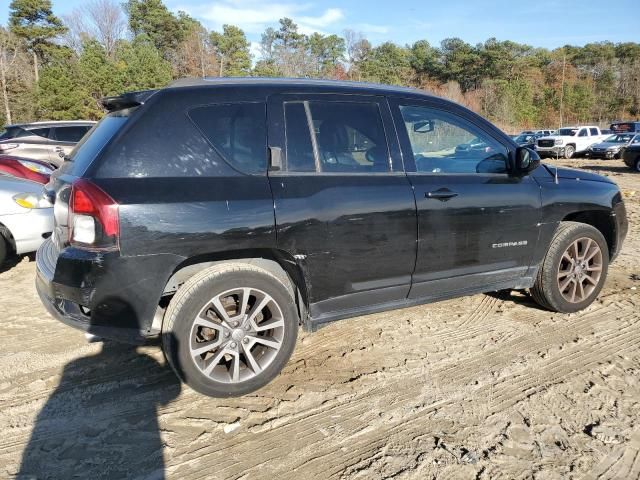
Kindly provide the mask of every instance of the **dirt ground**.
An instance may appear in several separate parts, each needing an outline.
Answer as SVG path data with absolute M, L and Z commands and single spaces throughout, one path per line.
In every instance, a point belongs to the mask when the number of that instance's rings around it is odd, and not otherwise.
M 436 478 L 493 479 L 640 478 L 640 177 L 618 161 L 572 160 L 557 163 L 589 169 L 611 176 L 624 190 L 631 228 L 623 252 L 611 269 L 605 289 L 596 303 L 580 314 L 558 315 L 538 309 L 526 295 L 481 295 L 337 322 L 313 334 L 301 333 L 296 352 L 281 376 L 258 393 L 237 399 L 209 399 L 179 385 L 157 347 L 134 348 L 108 343 L 87 343 L 82 334 L 51 319 L 40 304 L 33 283 L 35 265 L 27 257 L 0 275 L 0 478 L 107 478 L 172 479 L 285 478 L 320 479 Z

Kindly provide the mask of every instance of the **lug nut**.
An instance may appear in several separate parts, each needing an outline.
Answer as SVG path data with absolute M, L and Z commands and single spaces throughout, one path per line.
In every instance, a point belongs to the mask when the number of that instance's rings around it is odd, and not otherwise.
M 249 338 L 245 337 L 243 340 L 243 342 L 244 344 L 248 344 L 249 342 Z
M 236 348 L 237 346 L 236 342 L 232 342 L 230 345 L 231 348 Z
M 227 338 L 231 335 L 230 334 L 229 332 L 224 332 L 224 337 Z
M 250 328 L 249 324 L 246 324 L 244 327 L 244 329 L 248 331 Z
M 233 322 L 232 325 L 234 328 L 237 327 L 238 327 L 239 323 L 237 322 Z

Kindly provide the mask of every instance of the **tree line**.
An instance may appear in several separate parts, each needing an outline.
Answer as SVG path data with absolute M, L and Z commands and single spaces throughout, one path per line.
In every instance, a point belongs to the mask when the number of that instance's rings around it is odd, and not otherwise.
M 605 41 L 578 47 L 569 45 L 552 50 L 492 38 L 474 46 L 458 38 L 447 38 L 435 46 L 422 39 L 408 46 L 387 42 L 374 46 L 362 33 L 346 30 L 343 35 L 303 34 L 292 19 L 284 18 L 263 33 L 255 56 L 244 32 L 235 25 L 224 25 L 220 31 L 211 31 L 185 12 L 172 13 L 160 0 L 128 0 L 122 4 L 114 0 L 89 0 L 61 19 L 53 14 L 51 0 L 11 0 L 8 25 L 0 27 L 0 86 L 3 106 L 0 121 L 6 123 L 44 119 L 99 119 L 103 114 L 99 99 L 125 91 L 162 87 L 177 78 L 211 76 L 275 76 L 345 79 L 417 87 L 462 103 L 507 129 L 556 126 L 572 123 L 598 123 L 640 116 L 640 44 L 632 42 L 616 43 Z

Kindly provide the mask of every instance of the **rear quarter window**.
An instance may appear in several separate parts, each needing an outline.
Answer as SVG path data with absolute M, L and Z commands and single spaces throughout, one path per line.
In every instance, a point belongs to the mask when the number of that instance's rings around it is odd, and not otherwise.
M 267 161 L 266 148 L 266 105 L 260 101 L 255 103 L 232 103 L 209 105 L 192 108 L 188 114 L 192 121 L 211 145 L 223 159 L 236 169 L 244 173 L 257 174 L 266 172 Z

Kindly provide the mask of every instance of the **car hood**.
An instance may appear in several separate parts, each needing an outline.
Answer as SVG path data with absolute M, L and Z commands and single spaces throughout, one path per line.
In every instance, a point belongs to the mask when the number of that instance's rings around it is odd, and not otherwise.
M 553 165 L 549 165 L 545 164 L 545 166 L 550 173 L 555 176 L 557 171 L 557 175 L 559 179 L 571 180 L 590 181 L 605 183 L 616 184 L 607 177 L 584 170 L 562 167 L 557 167 Z
M 596 144 L 592 145 L 593 148 L 601 148 L 618 147 L 622 148 L 625 144 L 621 143 L 609 142 L 601 142 Z

